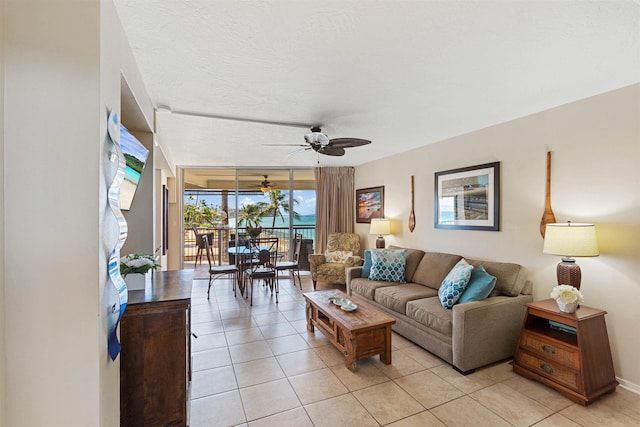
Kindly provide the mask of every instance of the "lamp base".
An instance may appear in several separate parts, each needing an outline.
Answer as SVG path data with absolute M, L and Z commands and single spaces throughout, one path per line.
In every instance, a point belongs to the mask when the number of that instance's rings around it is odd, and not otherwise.
M 562 258 L 562 260 L 557 266 L 557 277 L 558 285 L 564 284 L 572 286 L 579 290 L 581 283 L 581 271 L 579 266 L 575 262 L 574 258 L 565 257 L 567 258 Z
M 385 248 L 386 243 L 383 237 L 384 236 L 378 236 L 378 237 L 376 240 L 376 248 Z

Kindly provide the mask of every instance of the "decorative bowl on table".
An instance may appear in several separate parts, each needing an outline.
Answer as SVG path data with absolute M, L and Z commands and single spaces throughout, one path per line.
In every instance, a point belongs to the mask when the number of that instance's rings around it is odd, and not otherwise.
M 343 310 L 347 312 L 349 312 L 353 311 L 357 309 L 357 305 L 351 301 L 347 300 L 347 302 L 342 305 L 341 308 Z
M 331 296 L 333 297 L 329 297 L 329 301 L 338 306 L 342 306 L 344 304 L 348 302 L 350 303 L 351 302 L 347 299 L 342 297 Z

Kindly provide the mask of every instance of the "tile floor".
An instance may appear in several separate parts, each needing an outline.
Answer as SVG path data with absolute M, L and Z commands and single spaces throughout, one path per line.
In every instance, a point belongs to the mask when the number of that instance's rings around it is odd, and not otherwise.
M 605 396 L 586 408 L 571 402 L 550 388 L 514 374 L 508 361 L 480 369 L 468 376 L 461 375 L 440 359 L 394 333 L 392 365 L 384 365 L 375 357 L 358 361 L 356 373 L 347 370 L 342 356 L 317 330 L 315 334 L 306 332 L 303 293 L 311 290 L 311 279 L 303 276 L 303 291 L 294 286 L 290 280 L 281 278 L 279 300 L 277 306 L 266 288 L 255 286 L 253 307 L 241 296 L 234 298 L 229 280 L 214 280 L 210 301 L 206 299 L 207 280 L 194 280 L 192 299 L 192 331 L 199 337 L 192 340 L 191 426 L 296 426 L 492 426 L 640 426 L 640 396 L 620 387 L 613 393 Z

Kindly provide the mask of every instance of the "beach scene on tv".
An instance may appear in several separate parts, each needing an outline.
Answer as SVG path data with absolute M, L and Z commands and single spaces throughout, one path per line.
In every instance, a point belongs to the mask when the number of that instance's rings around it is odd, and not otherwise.
M 126 161 L 126 165 L 125 176 L 120 188 L 120 209 L 125 210 L 129 210 L 132 202 L 143 170 L 148 156 L 149 152 L 124 126 L 121 126 L 120 137 L 120 146 Z

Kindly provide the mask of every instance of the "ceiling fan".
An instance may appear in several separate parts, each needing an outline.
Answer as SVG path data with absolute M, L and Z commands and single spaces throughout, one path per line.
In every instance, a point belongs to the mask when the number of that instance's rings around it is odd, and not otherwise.
M 268 179 L 268 175 L 263 175 L 264 179 L 261 183 L 257 184 L 252 184 L 248 187 L 259 188 L 261 192 L 266 193 L 270 192 L 271 190 L 272 189 L 277 187 L 278 185 L 275 183 L 271 183 Z
M 356 147 L 366 145 L 372 142 L 369 140 L 357 138 L 339 138 L 329 139 L 327 135 L 323 133 L 319 127 L 314 126 L 309 133 L 305 134 L 304 137 L 306 144 L 266 144 L 264 145 L 279 146 L 297 146 L 301 148 L 290 153 L 290 155 L 300 152 L 307 151 L 312 149 L 320 154 L 323 154 L 333 156 L 343 156 L 345 153 L 345 148 Z

